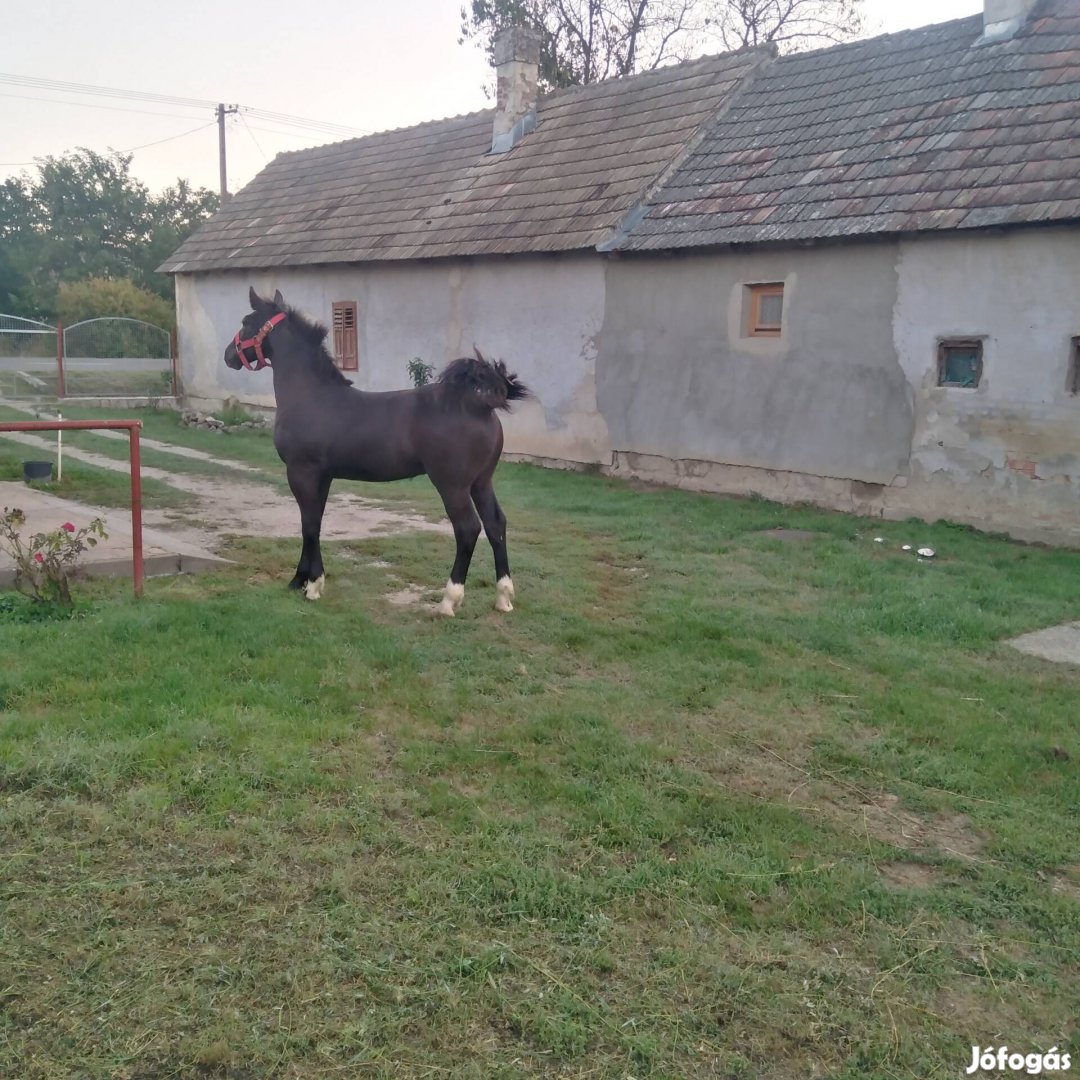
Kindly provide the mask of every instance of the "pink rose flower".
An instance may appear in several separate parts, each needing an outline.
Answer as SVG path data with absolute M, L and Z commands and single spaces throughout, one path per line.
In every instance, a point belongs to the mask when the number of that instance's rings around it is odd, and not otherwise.
M 35 562 L 41 563 L 44 561 L 44 557 L 41 552 L 37 552 L 34 556 Z
M 75 532 L 75 527 L 72 523 L 68 522 L 61 525 L 62 529 L 70 533 Z

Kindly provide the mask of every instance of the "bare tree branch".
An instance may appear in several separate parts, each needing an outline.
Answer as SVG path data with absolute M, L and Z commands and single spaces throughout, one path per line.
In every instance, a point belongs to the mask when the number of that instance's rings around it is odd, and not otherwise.
M 653 69 L 665 62 L 774 42 L 783 51 L 819 47 L 858 36 L 863 30 L 862 0 L 471 0 L 461 11 L 461 41 L 479 36 L 489 47 L 496 32 L 512 24 L 530 25 L 541 33 L 541 84 L 545 89 L 593 82 L 599 79 Z

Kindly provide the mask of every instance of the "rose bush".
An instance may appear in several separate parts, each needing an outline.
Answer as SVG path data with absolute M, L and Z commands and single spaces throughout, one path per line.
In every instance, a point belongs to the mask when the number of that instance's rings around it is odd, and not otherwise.
M 67 521 L 51 532 L 34 534 L 24 541 L 21 532 L 26 520 L 22 509 L 5 507 L 0 523 L 0 548 L 8 553 L 15 561 L 16 587 L 36 601 L 58 603 L 70 607 L 72 603 L 70 588 L 70 576 L 83 553 L 107 537 L 102 519 L 96 518 L 87 526 L 77 529 L 73 523 Z

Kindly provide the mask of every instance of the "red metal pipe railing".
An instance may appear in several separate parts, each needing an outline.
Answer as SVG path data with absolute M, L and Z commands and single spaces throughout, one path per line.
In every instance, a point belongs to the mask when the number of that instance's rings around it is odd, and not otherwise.
M 0 421 L 0 432 L 24 432 L 70 430 L 127 430 L 129 434 L 129 457 L 131 469 L 131 494 L 133 581 L 135 597 L 141 597 L 143 590 L 144 570 L 142 524 L 140 449 L 139 434 L 142 424 L 140 420 L 56 420 L 52 421 Z

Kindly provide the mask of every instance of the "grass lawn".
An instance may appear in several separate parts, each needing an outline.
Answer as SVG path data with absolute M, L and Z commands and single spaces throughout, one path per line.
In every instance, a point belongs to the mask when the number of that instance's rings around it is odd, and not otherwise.
M 89 613 L 71 622 L 0 623 L 0 1075 L 27 1080 L 86 1078 L 526 1077 L 937 1078 L 962 1076 L 974 1045 L 1080 1053 L 1080 668 L 1028 660 L 1001 639 L 1080 616 L 1080 553 L 1021 546 L 950 525 L 880 524 L 812 510 L 633 487 L 596 477 L 503 464 L 498 475 L 518 596 L 512 615 L 495 614 L 490 549 L 481 541 L 459 617 L 441 622 L 386 597 L 407 582 L 440 588 L 453 555 L 445 536 L 422 534 L 326 545 L 327 595 L 314 605 L 285 590 L 299 542 L 238 541 L 225 573 L 149 581 L 139 603 L 123 581 L 84 584 Z M 222 437 L 180 428 L 164 414 L 145 433 L 280 469 L 266 435 Z M 421 481 L 350 489 L 433 512 L 438 497 Z M 938 549 L 931 563 L 898 551 L 901 541 Z M 792 541 L 766 534 L 777 526 L 812 534 Z

